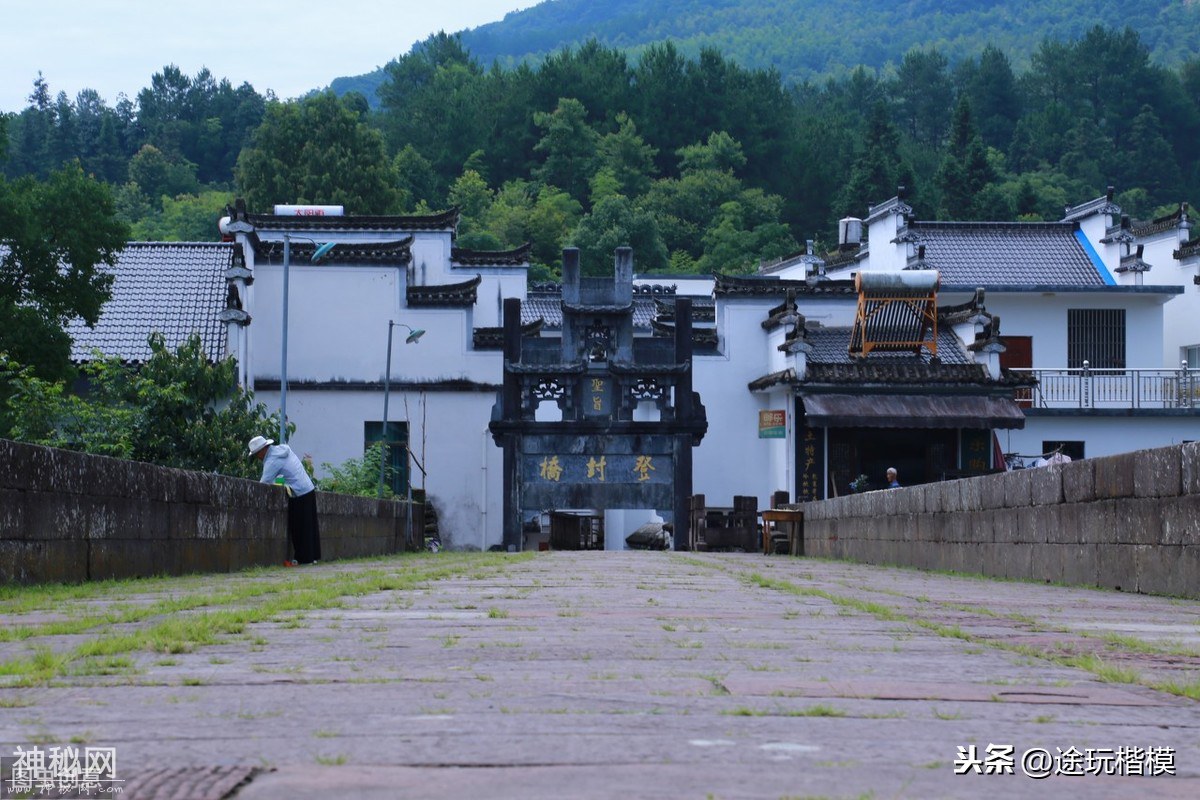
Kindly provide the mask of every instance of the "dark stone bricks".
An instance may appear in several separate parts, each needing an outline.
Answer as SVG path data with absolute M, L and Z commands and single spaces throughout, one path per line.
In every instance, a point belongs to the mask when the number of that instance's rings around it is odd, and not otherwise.
M 1019 541 L 1018 533 L 1020 529 L 1021 522 L 1016 509 L 1004 508 L 999 508 L 990 512 L 992 520 L 993 541 L 1003 544 L 1013 543 Z
M 963 507 L 964 511 L 974 512 L 982 509 L 982 488 L 986 479 L 985 477 L 978 477 L 959 481 Z
M 995 571 L 990 571 L 986 574 L 1013 579 L 1032 580 L 1032 561 L 1034 545 L 1028 544 L 1014 544 L 1012 545 L 997 545 L 997 567 Z
M 0 581 L 19 582 L 65 581 L 218 571 L 281 563 L 287 555 L 285 491 L 253 481 L 184 471 L 0 440 Z M 325 558 L 376 555 L 404 548 L 405 508 L 392 501 L 321 494 L 318 498 Z M 889 523 L 893 536 L 903 535 L 904 523 L 896 518 Z
M 994 542 L 994 529 L 995 511 L 973 511 L 959 517 L 962 522 L 967 540 L 974 542 L 990 544 Z
M 997 509 L 1006 507 L 1005 498 L 1005 489 L 1003 479 L 1005 476 L 998 475 L 984 481 L 980 488 L 980 500 L 982 509 Z
M 1135 453 L 1127 453 L 1095 459 L 1094 485 L 1096 497 L 1101 499 L 1131 497 L 1134 493 Z
M 1179 568 L 1182 546 L 1148 545 L 1136 545 L 1133 549 L 1136 563 L 1137 583 L 1137 592 L 1180 595 L 1189 591 L 1196 592 L 1194 576 L 1184 576 Z M 1189 585 L 1188 577 L 1194 581 Z
M 1062 468 L 1059 464 L 1025 471 L 1029 478 L 1030 482 L 1031 502 L 1035 505 L 1057 504 L 1062 503 L 1064 494 Z
M 876 563 L 897 563 L 919 568 L 971 572 L 1004 577 L 1200 597 L 1200 447 L 1182 447 L 1084 461 L 1040 469 L 907 489 L 891 493 L 896 503 L 884 497 L 856 496 L 833 503 L 814 503 L 809 528 L 811 554 Z M 924 513 L 912 513 L 914 496 L 923 501 Z M 1176 473 L 1182 495 L 1172 495 Z M 1154 476 L 1158 483 L 1152 488 L 1146 477 Z M 1178 473 L 1172 467 L 1178 455 Z
M 1181 494 L 1181 451 L 1179 447 L 1167 447 L 1141 451 L 1134 453 L 1134 495 L 1138 497 L 1173 497 Z
M 1094 544 L 1070 544 L 1064 546 L 1063 574 L 1062 581 L 1068 584 L 1090 586 L 1098 585 L 1098 577 L 1099 571 L 1098 557 L 1101 547 Z
M 1064 561 L 1066 557 L 1067 546 L 1055 544 L 1033 544 L 1031 554 L 1031 579 L 1052 583 L 1061 583 L 1064 579 Z
M 1172 502 L 1161 504 L 1162 526 L 1161 543 L 1168 546 L 1181 545 L 1193 548 L 1200 546 L 1200 495 L 1185 495 Z M 1196 587 L 1200 590 L 1200 584 Z
M 1098 560 L 1097 571 L 1097 584 L 1103 588 L 1132 592 L 1137 591 L 1137 568 L 1134 547 L 1129 545 L 1114 545 L 1099 548 L 1097 555 Z
M 1088 502 L 1097 499 L 1095 487 L 1095 459 L 1087 459 L 1080 461 L 1074 461 L 1060 466 L 1062 480 L 1063 500 L 1068 503 Z
M 86 540 L 89 523 L 85 509 L 87 505 L 79 495 L 52 492 L 30 491 L 25 493 L 26 513 L 26 540 Z
M 25 493 L 17 490 L 9 489 L 0 489 L 0 541 L 25 539 L 26 524 Z M 0 447 L 5 443 L 0 439 Z
M 89 549 L 89 578 L 94 580 L 119 579 L 148 576 L 161 573 L 177 574 L 177 570 L 163 569 L 162 550 L 157 546 L 161 543 L 153 543 L 140 540 L 118 539 L 91 542 Z
M 1065 544 L 1079 544 L 1090 543 L 1104 545 L 1117 544 L 1116 511 L 1117 501 L 1110 500 L 1088 503 L 1064 504 L 1061 508 L 1059 529 L 1054 541 Z
M 1056 532 L 1061 526 L 1059 515 L 1059 508 L 1055 506 L 1029 506 L 1015 508 L 1017 528 L 1013 533 L 1014 541 L 1038 544 L 1051 541 Z
M 1030 470 L 1018 470 L 997 476 L 1004 487 L 1004 506 L 1011 507 L 1029 506 L 1032 502 Z
M 0 541 L 0 583 L 34 583 L 57 582 L 74 583 L 88 580 L 87 550 L 76 542 L 60 540 Z
M 1191 442 L 1181 446 L 1181 491 L 1186 494 L 1200 494 L 1200 442 Z
M 1160 541 L 1162 526 L 1162 502 L 1150 499 L 1131 500 L 1114 504 L 1116 539 L 1119 544 L 1155 544 Z

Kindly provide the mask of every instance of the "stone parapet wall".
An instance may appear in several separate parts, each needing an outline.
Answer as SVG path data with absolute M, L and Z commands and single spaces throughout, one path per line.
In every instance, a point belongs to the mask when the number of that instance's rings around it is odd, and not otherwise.
M 196 572 L 231 571 L 258 565 L 281 564 L 288 555 L 285 493 L 281 488 L 252 481 L 0 440 L 0 583 L 70 582 Z M 322 493 L 318 495 L 323 559 L 332 559 L 383 554 L 405 550 L 405 507 L 399 503 Z
M 805 504 L 805 555 L 989 575 L 999 577 L 1096 586 L 1144 593 L 1200 597 L 1200 442 L 1000 474 L 855 495 Z

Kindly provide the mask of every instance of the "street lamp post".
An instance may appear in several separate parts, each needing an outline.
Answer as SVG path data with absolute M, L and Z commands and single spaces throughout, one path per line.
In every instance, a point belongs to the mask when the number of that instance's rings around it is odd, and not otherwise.
M 387 430 L 388 418 L 392 353 L 392 335 L 393 329 L 397 324 L 407 329 L 409 333 L 404 343 L 409 344 L 417 342 L 426 332 L 422 329 L 415 329 L 403 323 L 396 323 L 389 319 L 387 342 L 387 355 L 385 373 L 383 421 L 382 425 L 381 438 L 380 470 L 378 484 L 378 498 L 382 500 L 386 467 L 390 454 L 390 443 Z
M 287 371 L 288 357 L 289 284 L 291 246 L 291 234 L 284 232 L 283 237 L 284 246 L 283 261 L 282 318 L 281 368 L 280 387 L 280 425 L 279 441 L 282 445 L 287 442 L 287 408 L 286 404 L 288 379 Z M 336 242 L 318 243 L 314 240 L 306 237 L 295 237 L 310 242 L 316 246 L 310 261 L 315 264 L 336 246 Z

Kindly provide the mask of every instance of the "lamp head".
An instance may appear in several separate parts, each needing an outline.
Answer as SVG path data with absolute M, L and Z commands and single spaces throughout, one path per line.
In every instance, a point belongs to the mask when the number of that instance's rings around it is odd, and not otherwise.
M 336 246 L 337 242 L 326 242 L 316 248 L 310 260 L 312 263 L 316 263 L 328 254 Z
M 410 329 L 410 332 L 405 341 L 406 344 L 417 342 L 426 332 L 424 329 Z

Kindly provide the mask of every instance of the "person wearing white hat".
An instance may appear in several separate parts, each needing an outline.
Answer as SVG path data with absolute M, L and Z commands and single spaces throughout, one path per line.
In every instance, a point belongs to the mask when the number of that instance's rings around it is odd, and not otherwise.
M 263 462 L 262 483 L 271 483 L 281 476 L 288 490 L 288 532 L 295 558 L 284 563 L 289 566 L 313 563 L 320 560 L 320 540 L 315 487 L 299 458 L 287 444 L 274 445 L 274 440 L 255 435 L 248 443 L 249 456 L 258 458 Z

